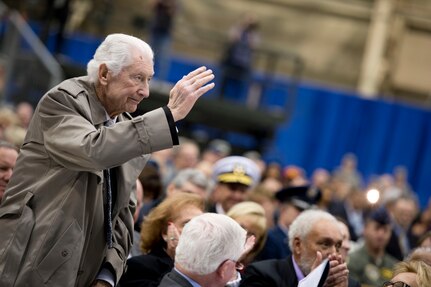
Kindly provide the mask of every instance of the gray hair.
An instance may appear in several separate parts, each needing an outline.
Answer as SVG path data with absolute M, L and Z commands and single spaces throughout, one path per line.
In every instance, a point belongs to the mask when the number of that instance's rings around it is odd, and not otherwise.
M 206 275 L 216 271 L 220 264 L 227 260 L 237 261 L 245 250 L 246 235 L 247 233 L 237 222 L 228 216 L 214 213 L 205 213 L 194 218 L 186 224 L 179 239 L 178 245 L 176 249 L 175 263 L 179 265 L 189 272 L 200 275 Z
M 92 60 L 91 59 L 87 65 L 87 73 L 91 82 L 96 83 L 98 78 L 98 73 L 100 65 L 105 64 L 114 76 L 118 75 L 124 67 L 126 67 L 131 64 L 133 60 L 132 55 L 133 48 L 153 59 L 153 52 L 150 46 L 142 40 L 133 36 L 122 34 L 110 34 L 105 39 L 96 50 Z
M 175 176 L 171 182 L 176 188 L 181 188 L 188 182 L 189 182 L 203 189 L 207 192 L 211 189 L 212 185 L 212 183 L 210 179 L 201 171 L 197 169 L 193 168 L 189 168 L 181 170 L 180 170 L 176 176 Z
M 293 242 L 295 238 L 299 238 L 303 241 L 308 235 L 317 222 L 322 220 L 326 220 L 334 222 L 335 224 L 339 224 L 337 220 L 334 216 L 329 213 L 322 210 L 316 209 L 311 209 L 302 212 L 292 223 L 289 228 L 289 246 L 293 253 Z

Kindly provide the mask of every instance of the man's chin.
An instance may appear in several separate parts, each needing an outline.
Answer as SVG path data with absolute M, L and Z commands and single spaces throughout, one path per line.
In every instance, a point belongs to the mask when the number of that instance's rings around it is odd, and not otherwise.
M 138 106 L 138 104 L 129 104 L 127 108 L 127 112 L 129 113 L 133 113 L 137 110 Z
M 315 259 L 311 260 L 312 259 L 304 259 L 300 260 L 299 264 L 298 264 L 301 270 L 304 274 L 306 277 L 311 271 L 312 265 Z

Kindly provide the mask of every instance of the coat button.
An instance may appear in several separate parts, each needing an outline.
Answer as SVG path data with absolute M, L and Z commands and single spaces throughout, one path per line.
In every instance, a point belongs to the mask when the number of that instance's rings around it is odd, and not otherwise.
M 62 250 L 61 252 L 61 256 L 63 257 L 67 257 L 69 255 L 69 251 L 65 249 L 66 250 Z

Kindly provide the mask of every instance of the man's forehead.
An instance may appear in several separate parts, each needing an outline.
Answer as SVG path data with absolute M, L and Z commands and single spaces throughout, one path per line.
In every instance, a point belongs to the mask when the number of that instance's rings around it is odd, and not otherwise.
M 343 239 L 341 229 L 337 221 L 321 220 L 315 223 L 312 228 L 310 232 L 310 235 L 317 239 L 317 238 L 321 239 L 326 238 L 331 239 L 335 241 L 340 241 Z

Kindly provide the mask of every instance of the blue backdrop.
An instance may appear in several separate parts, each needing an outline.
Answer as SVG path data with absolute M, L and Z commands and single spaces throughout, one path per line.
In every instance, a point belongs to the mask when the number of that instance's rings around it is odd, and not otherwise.
M 266 160 L 277 160 L 284 165 L 293 164 L 303 167 L 309 176 L 317 168 L 321 167 L 331 170 L 338 166 L 343 155 L 347 152 L 352 152 L 358 156 L 358 168 L 366 180 L 373 175 L 387 173 L 392 173 L 394 167 L 398 165 L 404 165 L 409 170 L 409 181 L 413 188 L 418 194 L 422 208 L 426 205 L 430 196 L 431 186 L 431 115 L 429 111 L 415 107 L 378 100 L 368 100 L 352 95 L 347 92 L 332 90 L 328 88 L 305 85 L 300 85 L 291 118 L 279 127 L 274 140 L 265 155 Z

